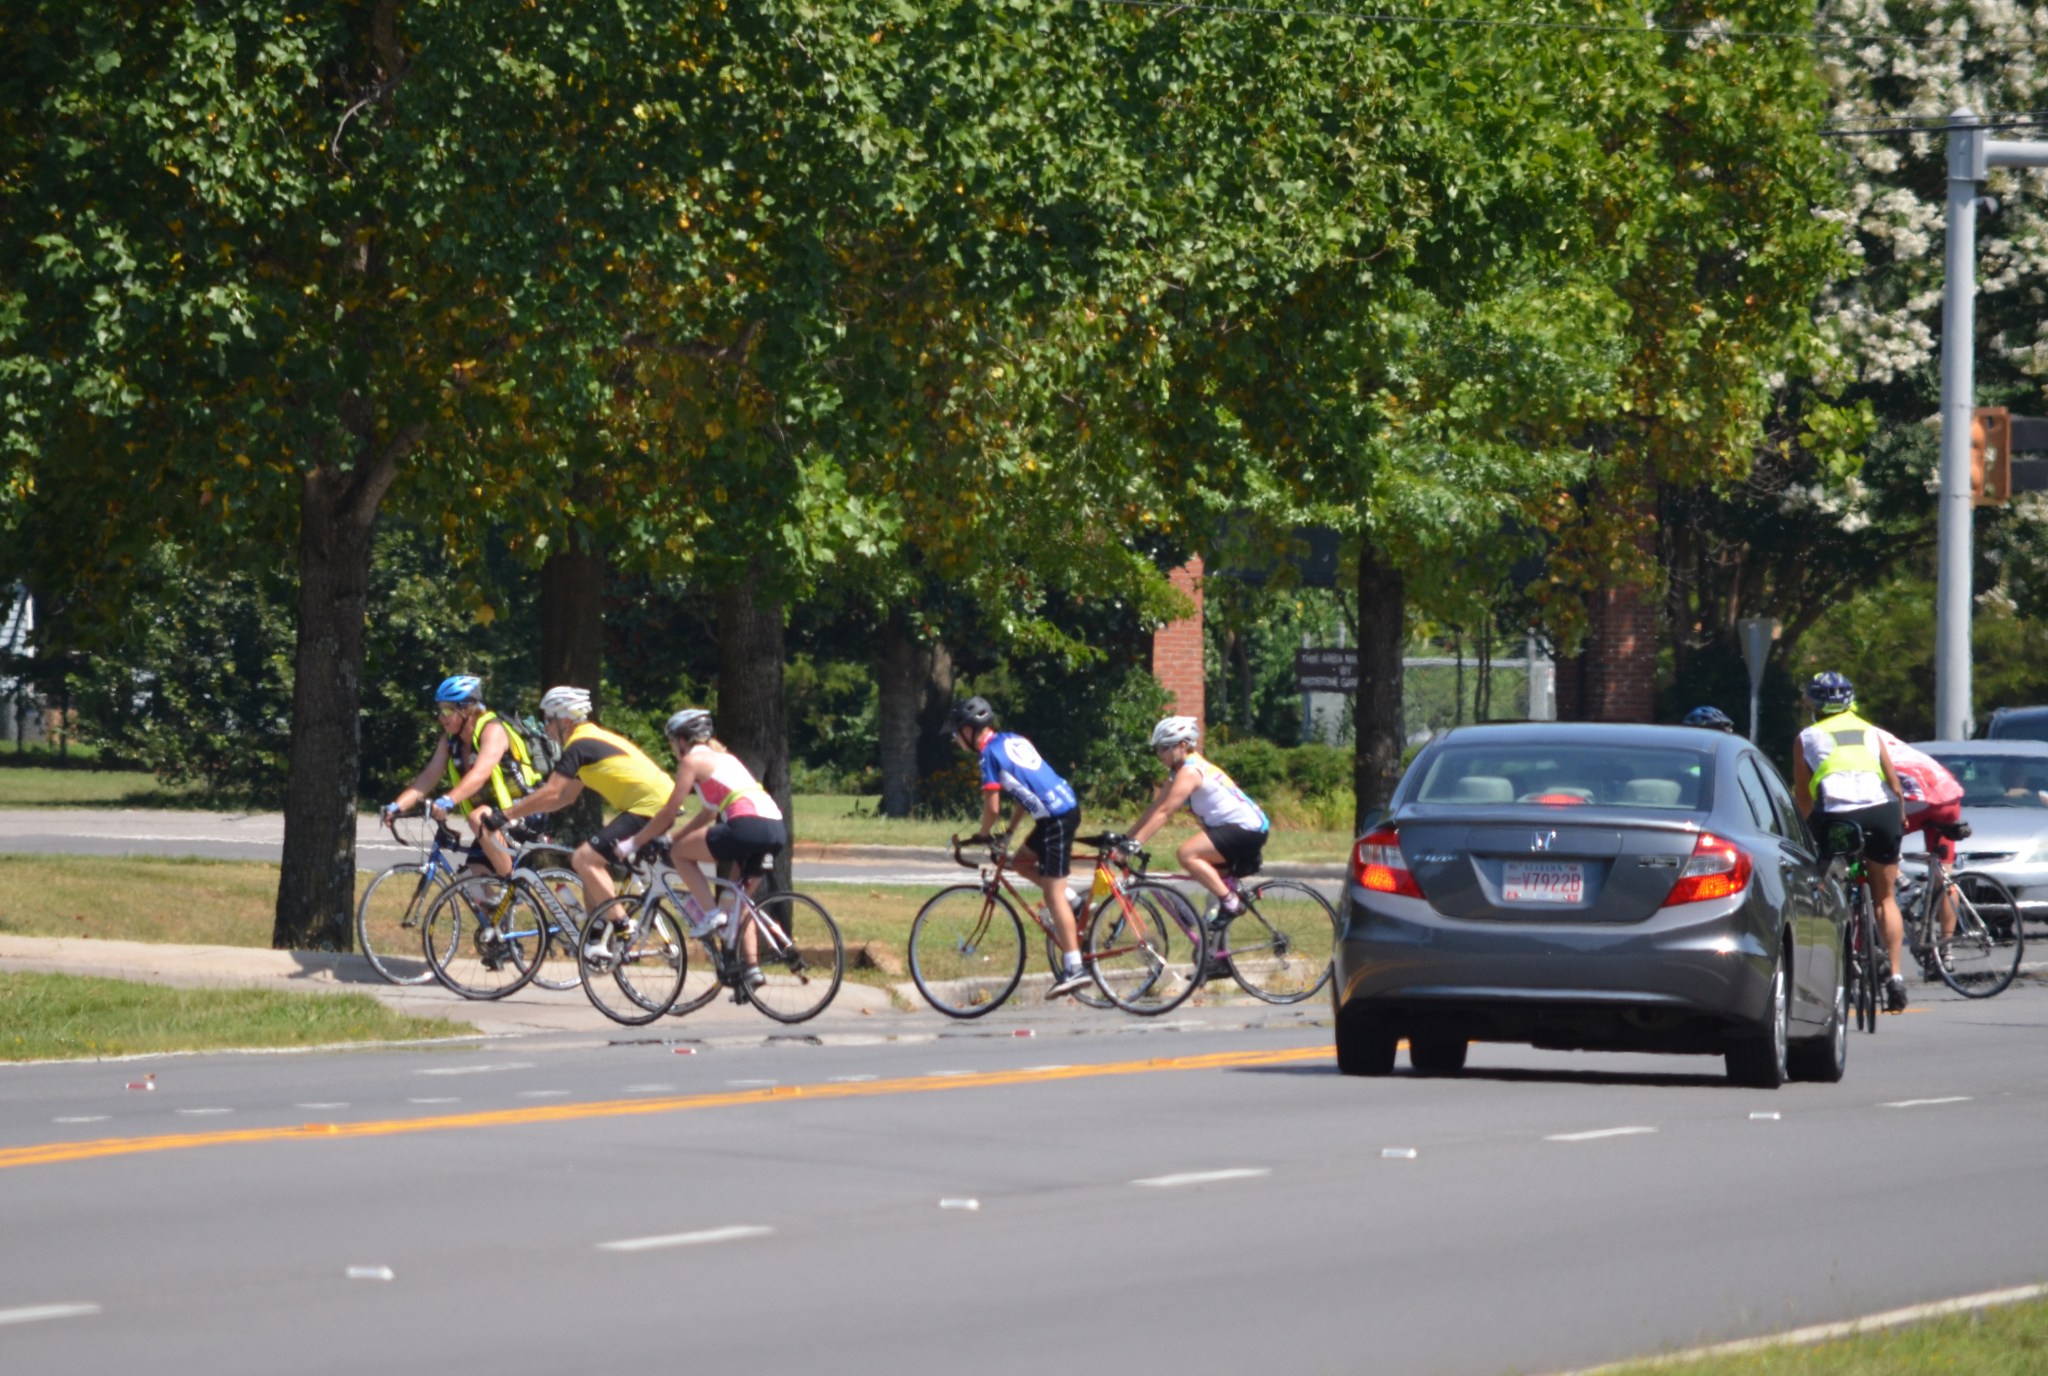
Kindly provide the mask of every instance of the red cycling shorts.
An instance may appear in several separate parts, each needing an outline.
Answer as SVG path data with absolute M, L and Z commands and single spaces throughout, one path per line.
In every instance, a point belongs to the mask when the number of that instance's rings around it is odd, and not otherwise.
M 1955 843 L 1946 837 L 1937 837 L 1928 830 L 1929 826 L 1940 825 L 1952 826 L 1960 822 L 1960 802 L 1925 807 L 1908 814 L 1905 821 L 1906 834 L 1920 831 L 1930 852 L 1938 856 L 1945 866 L 1954 866 L 1956 854 Z

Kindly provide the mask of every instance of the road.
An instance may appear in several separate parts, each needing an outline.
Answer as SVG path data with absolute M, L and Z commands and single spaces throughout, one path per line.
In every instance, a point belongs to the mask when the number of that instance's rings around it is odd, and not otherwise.
M 2048 1067 L 2039 1051 L 2048 990 L 2028 983 L 1985 1005 L 1933 993 L 1854 1044 L 1846 1082 L 1765 1092 L 1729 1088 L 1714 1061 L 1477 1047 L 1465 1078 L 1346 1080 L 1333 1073 L 1319 1010 L 1210 1009 L 1164 1026 L 1026 1008 L 983 1027 L 905 1016 L 886 1035 L 760 1036 L 681 1047 L 659 1035 L 512 1038 L 466 1047 L 0 1067 L 0 1371 L 27 1373 L 534 1372 L 692 1367 L 845 1373 L 1051 1369 L 1471 1373 L 1552 1371 L 2043 1279 L 2045 1208 L 2027 1170 L 2048 1131 Z

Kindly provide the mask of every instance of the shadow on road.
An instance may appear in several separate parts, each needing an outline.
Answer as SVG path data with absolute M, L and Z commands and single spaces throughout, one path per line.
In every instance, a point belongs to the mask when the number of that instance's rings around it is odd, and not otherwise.
M 1427 1080 L 1575 1084 L 1600 1086 L 1726 1088 L 1735 1086 L 1721 1074 L 1636 1073 L 1515 1068 L 1469 1068 L 1453 1076 L 1423 1076 L 1405 1068 L 1385 1077 L 1363 1077 L 1399 1081 Z M 1334 1064 L 1321 1064 L 1233 1067 L 1229 1073 L 1264 1076 L 1336 1077 L 1339 1073 Z

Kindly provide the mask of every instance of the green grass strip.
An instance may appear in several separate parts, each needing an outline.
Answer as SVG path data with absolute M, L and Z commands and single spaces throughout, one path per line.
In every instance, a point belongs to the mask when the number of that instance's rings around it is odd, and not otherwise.
M 248 989 L 176 988 L 117 980 L 52 974 L 0 972 L 0 1061 L 103 1057 L 170 1051 L 301 1047 L 352 1042 L 402 1040 L 465 1035 L 475 1030 L 464 1024 L 397 1014 L 366 994 L 300 994 Z
M 1649 1361 L 1602 1369 L 1603 1376 L 1935 1376 L 2037 1376 L 2048 1371 L 2048 1301 L 2033 1301 L 1943 1317 L 1899 1328 L 1802 1346 L 1783 1347 L 1684 1361 Z

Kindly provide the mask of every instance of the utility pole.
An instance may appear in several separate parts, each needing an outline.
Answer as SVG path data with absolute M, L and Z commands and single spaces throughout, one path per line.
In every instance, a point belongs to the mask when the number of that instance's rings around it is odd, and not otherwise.
M 1974 112 L 1965 107 L 1953 111 L 1948 134 L 1947 231 L 1941 353 L 1941 443 L 1936 648 L 1935 734 L 1942 740 L 1966 739 L 1974 726 L 1972 700 L 1973 520 L 1971 472 L 1971 427 L 1974 405 L 1974 325 L 1976 217 L 1981 183 L 1990 167 L 2048 167 L 2048 144 L 1990 139 Z

